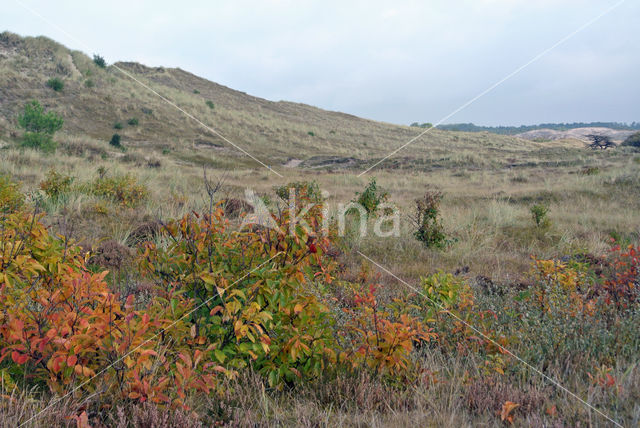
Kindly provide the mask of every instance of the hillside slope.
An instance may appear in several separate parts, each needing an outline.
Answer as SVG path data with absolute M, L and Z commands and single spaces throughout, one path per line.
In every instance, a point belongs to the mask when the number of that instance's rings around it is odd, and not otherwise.
M 217 135 L 208 130 L 117 69 L 120 68 L 214 129 L 231 141 L 270 165 L 283 165 L 292 158 L 309 161 L 314 165 L 333 162 L 341 157 L 355 158 L 363 163 L 384 156 L 422 131 L 413 128 L 363 119 L 347 114 L 328 111 L 298 103 L 269 101 L 211 82 L 180 69 L 152 68 L 129 62 L 115 63 L 116 67 L 99 68 L 86 54 L 71 50 L 45 37 L 22 37 L 5 31 L 0 36 L 0 113 L 4 135 L 15 128 L 15 118 L 27 99 L 35 99 L 62 114 L 66 123 L 60 135 L 78 136 L 106 143 L 114 132 L 121 134 L 125 145 L 165 153 L 169 151 L 184 162 L 206 163 L 210 159 L 234 158 L 232 163 L 253 167 L 257 164 Z M 402 165 L 416 158 L 440 158 L 446 154 L 470 152 L 477 153 L 481 149 L 510 153 L 537 149 L 536 144 L 512 137 L 488 134 L 457 133 L 433 130 L 398 155 Z M 65 89 L 57 93 L 45 85 L 46 81 L 54 76 L 63 80 Z M 127 120 L 137 118 L 140 125 L 129 126 Z M 116 121 L 125 127 L 121 130 L 113 130 Z

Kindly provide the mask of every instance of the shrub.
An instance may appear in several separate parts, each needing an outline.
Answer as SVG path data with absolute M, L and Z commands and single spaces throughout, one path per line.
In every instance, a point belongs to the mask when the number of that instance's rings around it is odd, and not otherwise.
M 18 116 L 18 125 L 26 131 L 22 142 L 22 146 L 38 149 L 48 152 L 55 151 L 56 145 L 52 138 L 54 133 L 62 128 L 63 123 L 63 119 L 54 112 L 45 113 L 43 108 L 38 101 L 33 100 L 25 105 L 23 113 Z
M 137 118 L 132 118 L 127 121 L 128 125 L 132 126 L 136 126 L 140 123 L 139 122 Z
M 113 134 L 109 142 L 110 145 L 119 148 L 123 148 L 123 146 L 121 144 L 121 136 L 118 134 Z
M 11 381 L 4 374 L 22 381 L 26 390 L 46 383 L 58 396 L 81 388 L 87 392 L 100 389 L 105 398 L 113 395 L 118 399 L 148 401 L 182 406 L 186 394 L 195 391 L 209 393 L 215 388 L 218 373 L 228 373 L 224 368 L 208 363 L 209 358 L 203 358 L 204 347 L 196 342 L 182 316 L 190 307 L 190 301 L 170 292 L 152 300 L 140 309 L 135 309 L 133 295 L 123 301 L 109 290 L 104 280 L 107 272 L 91 273 L 86 266 L 82 250 L 77 246 L 49 234 L 47 228 L 32 215 L 17 211 L 2 221 L 0 287 L 0 353 L 3 366 L 3 382 Z M 22 245 L 12 246 L 19 239 Z
M 120 122 L 115 122 L 113 127 L 115 127 L 113 128 L 119 130 L 123 129 L 123 124 Z
M 97 54 L 94 54 L 93 56 L 93 60 L 94 64 L 101 68 L 106 68 L 106 64 L 107 66 L 105 59 L 101 56 Z
M 57 78 L 53 78 L 49 79 L 46 83 L 46 86 L 52 89 L 57 92 L 58 92 L 62 91 L 64 87 L 64 83 L 61 79 L 56 77 Z
M 447 240 L 441 223 L 439 217 L 439 207 L 442 197 L 442 193 L 438 191 L 429 191 L 421 198 L 416 200 L 416 211 L 413 220 L 418 229 L 414 233 L 415 238 L 424 244 L 428 248 L 443 248 L 447 245 Z
M 631 135 L 626 139 L 624 141 L 621 145 L 624 146 L 636 147 L 640 147 L 640 132 L 637 132 Z
M 379 206 L 387 201 L 389 196 L 387 192 L 382 190 L 378 188 L 375 177 L 373 178 L 362 193 L 356 192 L 356 202 L 363 206 L 369 215 L 375 214 L 377 211 Z
M 145 185 L 139 184 L 134 176 L 126 174 L 127 175 L 118 175 L 110 177 L 106 176 L 99 177 L 91 184 L 90 189 L 91 193 L 111 200 L 125 206 L 133 207 L 138 205 L 148 197 L 149 192 Z
M 296 227 L 294 236 L 263 228 L 239 233 L 227 231 L 223 208 L 219 205 L 205 215 L 191 214 L 168 224 L 162 229 L 165 245 L 147 242 L 141 261 L 144 271 L 161 286 L 167 289 L 178 287 L 181 293 L 194 299 L 196 307 L 206 305 L 194 313 L 191 319 L 196 336 L 209 344 L 211 360 L 231 370 L 239 370 L 250 365 L 264 375 L 271 386 L 282 387 L 283 383 L 321 375 L 336 362 L 336 345 L 331 328 L 332 322 L 328 308 L 316 298 L 316 281 L 331 282 L 330 265 L 322 255 L 327 242 L 325 238 L 318 238 L 316 252 L 310 251 L 308 232 Z M 282 215 L 274 219 L 284 231 L 291 217 L 286 209 Z
M 418 318 L 409 313 L 418 307 L 412 305 L 403 297 L 395 299 L 394 304 L 385 307 L 381 305 L 376 294 L 378 287 L 372 284 L 354 292 L 353 306 L 345 309 L 348 317 L 345 328 L 341 330 L 340 335 L 344 337 L 349 345 L 340 355 L 340 362 L 352 368 L 358 368 L 361 364 L 377 373 L 397 377 L 403 377 L 409 374 L 414 363 L 410 357 L 415 345 L 420 345 L 429 342 L 437 337 L 433 330 Z
M 581 171 L 580 169 L 580 174 L 585 175 L 591 176 L 592 175 L 597 175 L 600 173 L 600 169 L 598 167 L 594 167 L 592 166 L 590 167 L 584 167 Z
M 546 217 L 549 211 L 548 207 L 542 204 L 535 204 L 530 209 L 531 214 L 536 226 L 541 228 L 550 226 L 550 220 Z
M 193 92 L 195 94 L 200 94 L 200 91 L 196 89 L 194 89 Z
M 297 203 L 307 200 L 317 204 L 323 202 L 324 199 L 321 192 L 318 184 L 314 181 L 300 181 L 298 182 L 292 182 L 285 185 L 274 188 L 276 195 L 283 201 L 288 203 L 290 197 L 295 197 Z
M 86 79 L 84 83 L 85 87 L 90 88 L 96 87 L 95 86 L 95 82 L 91 79 Z
M 307 134 L 310 136 L 314 137 L 315 135 L 316 134 L 312 131 L 308 131 Z
M 41 190 L 43 190 L 47 196 L 53 200 L 57 200 L 61 195 L 69 191 L 74 180 L 74 177 L 59 173 L 54 169 L 50 169 L 46 176 L 46 179 L 39 184 Z
M 209 100 L 207 102 L 206 100 L 206 104 L 210 109 L 214 109 L 215 106 L 213 102 Z

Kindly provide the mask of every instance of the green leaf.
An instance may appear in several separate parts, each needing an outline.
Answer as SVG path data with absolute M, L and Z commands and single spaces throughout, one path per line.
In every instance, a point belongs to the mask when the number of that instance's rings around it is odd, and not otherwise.
M 215 351 L 214 349 L 214 354 L 217 360 L 222 364 L 226 360 L 226 356 L 221 350 L 217 349 Z

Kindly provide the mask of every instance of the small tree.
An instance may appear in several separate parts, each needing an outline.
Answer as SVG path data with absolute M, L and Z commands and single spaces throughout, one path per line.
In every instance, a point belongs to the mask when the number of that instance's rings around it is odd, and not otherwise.
M 417 228 L 413 235 L 428 248 L 444 248 L 447 244 L 447 240 L 443 231 L 443 227 L 439 218 L 439 208 L 442 197 L 442 193 L 438 191 L 427 191 L 423 197 L 416 200 L 416 211 L 415 215 L 412 219 Z
M 98 67 L 102 68 L 106 68 L 106 63 L 105 59 L 101 56 L 97 54 L 94 54 L 93 57 L 93 61 Z
M 387 201 L 389 197 L 388 193 L 382 190 L 377 186 L 376 179 L 373 178 L 362 193 L 356 192 L 356 200 L 354 201 L 364 207 L 368 215 L 375 214 L 378 209 L 379 205 Z
M 20 127 L 26 131 L 23 137 L 22 146 L 38 149 L 49 152 L 55 151 L 56 145 L 52 138 L 54 133 L 62 128 L 63 124 L 63 119 L 54 112 L 45 113 L 43 108 L 38 101 L 34 100 L 25 105 L 23 113 L 18 116 L 18 123 Z
M 531 207 L 530 210 L 533 219 L 537 227 L 541 228 L 545 228 L 549 226 L 550 222 L 547 216 L 549 210 L 547 206 L 540 204 L 536 204 Z
M 616 145 L 608 136 L 602 135 L 591 134 L 586 136 L 591 142 L 587 146 L 595 150 L 596 149 L 607 150 L 605 149 L 617 147 Z

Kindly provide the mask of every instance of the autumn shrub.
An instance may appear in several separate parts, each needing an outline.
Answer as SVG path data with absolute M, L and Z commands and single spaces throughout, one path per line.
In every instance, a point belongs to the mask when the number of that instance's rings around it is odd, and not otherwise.
M 351 368 L 367 367 L 377 374 L 390 375 L 394 377 L 402 377 L 411 373 L 414 363 L 411 358 L 411 354 L 416 345 L 429 342 L 437 337 L 432 328 L 420 318 L 410 313 L 421 307 L 409 303 L 405 296 L 395 298 L 391 304 L 382 305 L 377 295 L 377 286 L 372 283 L 354 292 L 353 305 L 343 309 L 348 316 L 345 327 L 341 331 L 341 336 L 346 342 L 340 355 L 340 362 Z
M 520 357 L 533 364 L 552 365 L 561 370 L 591 370 L 594 365 L 611 364 L 616 360 L 633 358 L 640 349 L 640 335 L 634 326 L 640 321 L 640 306 L 637 300 L 637 250 L 632 247 L 624 250 L 614 247 L 604 273 L 587 262 L 570 259 L 566 261 L 535 259 L 532 266 L 532 281 L 530 286 L 494 303 L 496 317 L 490 320 L 494 330 L 500 331 Z
M 327 308 L 313 292 L 317 281 L 330 282 L 332 278 L 329 263 L 323 255 L 324 239 L 318 236 L 313 248 L 308 244 L 313 232 L 302 227 L 294 228 L 295 234 L 284 233 L 291 218 L 286 211 L 276 218 L 280 231 L 264 228 L 240 231 L 229 230 L 220 205 L 205 215 L 190 214 L 177 221 L 167 224 L 162 231 L 163 245 L 147 242 L 141 260 L 142 270 L 161 287 L 168 289 L 176 287 L 186 296 L 190 297 L 200 309 L 194 312 L 191 321 L 199 338 L 209 344 L 212 360 L 231 370 L 238 370 L 251 365 L 266 377 L 270 385 L 278 386 L 296 379 L 318 376 L 336 361 L 335 341 L 331 329 L 332 320 Z M 309 218 L 310 225 L 317 223 Z
M 145 185 L 138 183 L 137 179 L 133 176 L 125 173 L 124 175 L 100 176 L 93 181 L 88 188 L 90 192 L 98 196 L 108 199 L 125 206 L 132 207 L 137 206 L 149 196 L 149 191 Z
M 73 176 L 63 174 L 58 172 L 53 168 L 47 172 L 46 179 L 39 183 L 40 188 L 51 200 L 57 200 L 62 195 L 69 191 L 74 180 Z
M 203 360 L 203 349 L 199 349 L 187 324 L 182 321 L 182 316 L 190 307 L 190 301 L 171 291 L 165 292 L 142 308 L 135 308 L 133 296 L 123 300 L 109 290 L 104 280 L 107 271 L 94 273 L 87 270 L 82 250 L 77 246 L 51 235 L 37 217 L 18 209 L 2 220 L 0 240 L 0 360 L 7 374 L 16 382 L 23 381 L 25 388 L 46 383 L 52 391 L 62 394 L 75 387 L 90 391 L 101 390 L 105 395 L 136 400 L 182 405 L 186 392 L 193 390 L 208 392 L 215 387 L 216 373 L 227 371 Z M 176 298 L 179 303 L 173 306 L 165 303 Z

